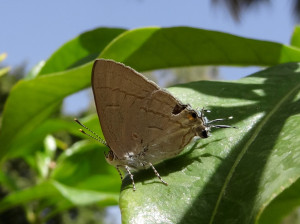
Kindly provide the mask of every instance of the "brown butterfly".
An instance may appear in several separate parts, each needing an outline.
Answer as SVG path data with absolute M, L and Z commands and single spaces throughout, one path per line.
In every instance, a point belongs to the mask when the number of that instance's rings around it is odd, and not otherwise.
M 102 143 L 109 147 L 110 150 L 106 156 L 106 161 L 117 168 L 122 178 L 119 168 L 126 170 L 130 176 L 133 186 L 133 190 L 136 190 L 133 177 L 131 170 L 137 170 L 151 168 L 162 183 L 167 184 L 160 176 L 153 165 L 179 154 L 188 143 L 196 136 L 203 138 L 207 138 L 210 134 L 210 128 L 229 128 L 232 126 L 224 125 L 212 125 L 213 122 L 224 120 L 225 119 L 216 119 L 209 122 L 204 115 L 205 110 L 197 111 L 193 109 L 188 105 L 182 103 L 168 92 L 149 80 L 139 73 L 123 64 L 110 60 L 99 59 L 95 61 L 92 72 L 92 87 L 98 115 L 103 133 L 106 141 L 99 139 Z

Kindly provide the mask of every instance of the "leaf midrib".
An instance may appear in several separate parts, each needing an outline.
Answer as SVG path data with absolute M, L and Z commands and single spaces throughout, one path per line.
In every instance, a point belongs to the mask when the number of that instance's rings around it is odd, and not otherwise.
M 242 149 L 233 165 L 228 174 L 223 185 L 215 205 L 209 224 L 212 224 L 216 215 L 223 196 L 228 185 L 231 179 L 236 168 L 244 155 L 250 147 L 250 146 L 254 141 L 264 126 L 270 119 L 281 106 L 297 89 L 300 89 L 300 84 L 298 84 L 286 95 L 278 102 L 270 112 L 262 121 L 258 126 L 251 137 L 245 145 L 243 149 Z

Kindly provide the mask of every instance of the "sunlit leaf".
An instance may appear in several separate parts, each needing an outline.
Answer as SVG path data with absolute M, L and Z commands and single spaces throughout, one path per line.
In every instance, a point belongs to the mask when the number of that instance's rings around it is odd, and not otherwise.
M 181 155 L 156 166 L 159 173 L 169 186 L 163 185 L 151 170 L 138 172 L 135 176 L 137 190 L 133 192 L 130 179 L 127 175 L 120 198 L 120 206 L 124 223 L 255 223 L 269 203 L 287 188 L 297 186 L 292 184 L 298 180 L 300 175 L 300 78 L 299 70 L 300 64 L 292 63 L 273 67 L 235 82 L 221 82 L 211 81 L 195 82 L 178 86 L 168 89 L 185 103 L 189 103 L 194 107 L 204 107 L 213 111 L 208 115 L 210 119 L 222 117 L 235 116 L 229 123 L 235 125 L 239 129 L 229 129 L 215 130 L 210 138 L 201 140 L 192 146 Z M 298 189 L 294 194 L 300 197 Z M 298 205 L 300 200 L 294 200 Z

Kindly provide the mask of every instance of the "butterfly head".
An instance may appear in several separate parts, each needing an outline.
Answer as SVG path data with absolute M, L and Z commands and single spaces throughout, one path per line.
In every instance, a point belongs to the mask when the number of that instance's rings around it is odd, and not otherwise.
M 111 150 L 109 150 L 109 152 L 105 154 L 105 157 L 108 163 L 112 165 L 114 165 L 117 161 L 118 159 L 114 152 Z
M 196 128 L 196 132 L 199 137 L 202 138 L 208 138 L 211 134 L 210 135 L 211 128 L 237 128 L 232 126 L 226 125 L 217 125 L 213 124 L 213 123 L 229 119 L 231 119 L 234 117 L 222 118 L 211 120 L 207 120 L 209 119 L 205 116 L 205 112 L 207 112 L 209 113 L 210 111 L 203 108 L 202 110 L 197 112 L 197 116 L 202 120 L 203 123 L 204 124 Z

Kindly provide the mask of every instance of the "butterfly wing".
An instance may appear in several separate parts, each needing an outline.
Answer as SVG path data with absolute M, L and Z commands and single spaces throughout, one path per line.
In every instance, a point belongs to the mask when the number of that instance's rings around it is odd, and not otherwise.
M 140 149 L 132 139 L 136 137 L 131 135 L 134 133 L 138 133 L 143 124 L 138 121 L 138 115 L 139 107 L 144 104 L 144 99 L 148 97 L 154 91 L 160 88 L 154 83 L 147 80 L 131 68 L 127 67 L 122 64 L 109 60 L 100 59 L 95 61 L 92 74 L 92 87 L 98 115 L 103 133 L 106 141 L 109 146 L 119 158 L 123 158 L 127 152 L 139 153 Z
M 191 140 L 196 134 L 195 128 L 200 126 L 204 127 L 201 119 L 192 116 L 197 113 L 187 105 L 182 104 L 182 103 L 165 90 L 161 89 L 153 92 L 146 100 L 146 104 L 140 113 L 140 119 L 143 120 L 143 131 L 140 135 L 143 140 L 143 148 L 146 152 L 144 156 L 145 160 L 152 163 L 157 163 L 167 158 L 170 158 L 178 154 Z
M 103 133 L 110 149 L 121 159 L 126 155 L 141 155 L 145 161 L 153 163 L 173 156 L 179 153 L 184 146 L 186 146 L 195 135 L 195 128 L 203 124 L 201 119 L 192 116 L 196 112 L 179 101 L 168 92 L 160 88 L 154 83 L 148 80 L 132 69 L 114 61 L 100 59 L 95 62 L 92 75 L 92 86 L 97 110 Z

